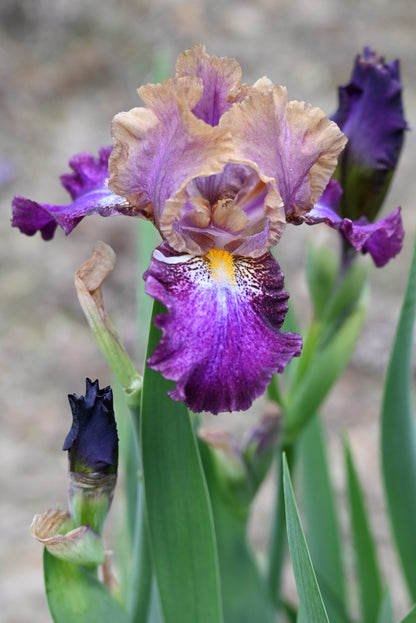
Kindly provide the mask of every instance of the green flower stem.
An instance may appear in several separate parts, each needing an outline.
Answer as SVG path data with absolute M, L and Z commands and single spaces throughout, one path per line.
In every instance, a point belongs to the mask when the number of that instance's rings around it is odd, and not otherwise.
M 286 526 L 283 483 L 283 467 L 282 460 L 283 454 L 286 454 L 286 458 L 290 469 L 292 469 L 295 457 L 295 449 L 294 445 L 289 445 L 284 447 L 280 447 L 277 452 L 277 487 L 274 512 L 269 542 L 269 553 L 267 575 L 270 596 L 277 608 L 281 608 L 280 595 L 280 589 L 282 570 L 286 552 Z

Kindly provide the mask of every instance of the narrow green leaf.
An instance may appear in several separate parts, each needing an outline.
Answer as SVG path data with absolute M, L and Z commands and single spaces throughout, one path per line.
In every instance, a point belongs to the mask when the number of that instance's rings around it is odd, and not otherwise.
M 400 622 L 401 623 L 416 623 L 416 604 L 411 610 Z
M 300 383 L 292 388 L 285 407 L 284 443 L 288 444 L 294 441 L 308 420 L 314 415 L 332 387 L 343 371 L 350 359 L 361 331 L 365 315 L 367 297 L 362 295 L 360 302 L 323 348 L 318 347 L 312 357 L 307 370 Z
M 314 308 L 316 318 L 320 319 L 323 315 L 334 288 L 339 264 L 338 258 L 331 247 L 309 243 L 307 248 L 306 267 L 306 271 L 309 289 Z
M 105 623 L 128 623 L 127 615 L 120 607 L 106 587 L 92 573 L 87 571 L 82 567 L 61 560 L 51 555 L 45 548 L 44 553 L 44 569 L 46 594 L 51 615 L 55 623 Z
M 275 501 L 269 540 L 267 567 L 267 575 L 269 591 L 275 604 L 276 608 L 281 608 L 281 584 L 283 567 L 285 560 L 287 547 L 286 528 L 285 505 L 283 485 L 283 455 L 289 466 L 293 465 L 294 455 L 294 446 L 287 446 L 284 452 L 279 447 L 276 458 L 276 488 Z
M 302 481 L 303 485 L 302 506 L 304 511 L 308 544 L 314 568 L 317 575 L 326 609 L 331 623 L 345 623 L 348 619 L 347 614 L 341 545 L 339 524 L 336 509 L 336 503 L 330 478 L 326 449 L 320 416 L 316 414 L 303 432 L 298 445 L 300 463 L 302 470 Z
M 414 320 L 416 308 L 416 244 L 413 257 L 408 283 L 394 342 L 385 383 L 381 423 L 381 447 L 384 484 L 390 518 L 397 548 L 408 587 L 413 600 L 416 601 L 416 452 L 416 433 L 412 405 L 412 340 Z
M 383 596 L 381 576 L 377 559 L 375 545 L 366 511 L 364 500 L 358 476 L 348 444 L 344 440 L 344 448 L 347 476 L 348 494 L 353 538 L 356 560 L 356 567 L 361 605 L 362 616 L 366 623 L 376 623 L 381 605 Z
M 308 618 L 306 613 L 305 615 L 305 611 L 303 607 L 301 606 L 300 605 L 297 614 L 296 623 L 308 623 Z
M 289 547 L 290 554 L 300 602 L 300 607 L 302 611 L 303 619 L 309 623 L 330 623 L 324 605 L 304 535 L 295 500 L 288 467 L 285 456 L 283 459 L 283 476 L 287 530 Z
M 268 592 L 265 579 L 261 573 L 252 551 L 247 542 L 247 532 L 248 512 L 244 512 L 231 504 L 221 488 L 221 484 L 218 480 L 213 462 L 213 457 L 205 444 L 201 441 L 200 446 L 201 455 L 209 489 L 216 531 L 222 588 L 224 615 L 224 620 L 228 623 L 252 623 L 257 620 L 263 623 L 273 623 L 275 619 L 274 607 Z
M 391 600 L 391 596 L 387 587 L 384 592 L 377 620 L 377 623 L 393 623 L 393 610 Z
M 183 403 L 171 401 L 166 392 L 173 386 L 158 373 L 146 367 L 143 386 L 141 426 L 142 459 L 150 544 L 156 579 L 165 623 L 222 623 L 222 609 L 216 543 L 211 509 L 207 487 L 188 411 Z M 149 337 L 148 356 L 152 353 L 160 337 L 160 332 L 152 324 Z M 163 305 L 155 303 L 154 314 L 164 312 Z
M 331 297 L 328 302 L 325 311 L 325 325 L 329 328 L 333 325 L 332 330 L 338 326 L 351 312 L 357 305 L 367 282 L 367 277 L 369 270 L 368 265 L 360 262 L 353 262 L 348 268 L 338 286 L 333 292 Z

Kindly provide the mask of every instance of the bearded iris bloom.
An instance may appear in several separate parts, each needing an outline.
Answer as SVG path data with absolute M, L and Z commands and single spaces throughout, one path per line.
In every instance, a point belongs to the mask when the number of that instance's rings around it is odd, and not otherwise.
M 283 273 L 269 250 L 278 242 L 287 223 L 322 222 L 322 217 L 309 217 L 327 186 L 347 139 L 334 121 L 327 118 L 322 110 L 304 102 L 288 101 L 285 87 L 275 86 L 265 77 L 251 86 L 241 83 L 241 68 L 235 60 L 207 55 L 203 46 L 197 45 L 178 57 L 175 76 L 159 84 L 144 85 L 138 91 L 146 106 L 115 115 L 112 127 L 114 149 L 102 149 L 98 161 L 83 153 L 70 162 L 74 172 L 61 179 L 74 201 L 66 207 L 41 204 L 16 196 L 13 224 L 29 235 L 40 230 L 44 238 L 51 238 L 58 224 L 69 234 L 83 216 L 95 212 L 105 216 L 118 213 L 142 217 L 153 221 L 164 241 L 154 252 L 145 276 L 147 292 L 166 307 L 167 313 L 155 316 L 155 324 L 163 331 L 160 341 L 147 364 L 177 384 L 170 394 L 174 400 L 183 400 L 194 411 L 208 410 L 214 413 L 245 409 L 264 391 L 275 372 L 282 372 L 288 362 L 301 351 L 301 336 L 280 331 L 287 311 L 288 294 L 283 289 Z

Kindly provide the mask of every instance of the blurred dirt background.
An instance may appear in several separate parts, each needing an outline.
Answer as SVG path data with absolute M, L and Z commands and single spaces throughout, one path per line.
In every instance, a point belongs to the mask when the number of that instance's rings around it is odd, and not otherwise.
M 38 235 L 31 239 L 10 228 L 10 201 L 15 192 L 47 203 L 67 203 L 67 197 L 58 180 L 72 154 L 87 150 L 96 153 L 101 145 L 110 143 L 110 122 L 113 114 L 140 104 L 135 88 L 155 78 L 157 71 L 172 70 L 178 53 L 196 42 L 204 43 L 212 54 L 235 56 L 242 64 L 244 81 L 252 82 L 263 74 L 288 87 L 289 99 L 305 99 L 331 113 L 336 109 L 336 86 L 348 80 L 354 56 L 368 44 L 390 59 L 401 58 L 405 105 L 410 128 L 414 128 L 416 111 L 416 3 L 412 0 L 277 0 L 230 0 L 226 3 L 214 0 L 2 0 L 0 7 L 0 90 L 1 116 L 0 169 L 1 187 L 0 254 L 1 259 L 0 444 L 0 621 L 4 623 L 44 623 L 50 620 L 43 594 L 41 547 L 28 535 L 32 515 L 58 505 L 66 508 L 66 458 L 60 448 L 71 423 L 66 393 L 84 393 L 84 377 L 99 378 L 102 384 L 110 382 L 110 374 L 87 328 L 76 298 L 73 282 L 74 271 L 89 256 L 94 242 L 100 238 L 113 246 L 119 260 L 105 287 L 106 306 L 131 352 L 135 352 L 135 291 L 137 279 L 134 223 L 129 219 L 92 217 L 83 221 L 68 239 L 59 231 L 52 242 L 44 243 Z M 371 271 L 372 297 L 363 335 L 350 366 L 325 406 L 333 476 L 339 496 L 346 540 L 349 529 L 342 501 L 344 476 L 338 431 L 347 430 L 363 480 L 386 579 L 392 586 L 397 618 L 406 611 L 408 603 L 391 545 L 380 481 L 378 445 L 381 387 L 409 264 L 416 225 L 416 137 L 409 131 L 399 168 L 385 208 L 390 211 L 401 204 L 407 236 L 402 254 L 381 271 Z M 288 228 L 277 253 L 286 278 L 286 284 L 298 309 L 308 310 L 304 270 L 305 242 L 309 236 L 334 238 L 335 233 L 307 228 Z M 258 550 L 264 552 L 272 497 L 267 486 L 258 498 L 252 523 L 252 536 Z M 248 414 L 232 415 L 231 425 L 244 431 L 263 408 L 260 400 Z M 230 415 L 208 418 L 214 425 L 230 425 Z

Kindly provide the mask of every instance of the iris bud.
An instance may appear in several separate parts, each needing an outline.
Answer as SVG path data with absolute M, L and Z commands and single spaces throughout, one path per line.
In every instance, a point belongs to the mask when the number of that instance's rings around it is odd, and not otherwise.
M 388 64 L 380 55 L 366 47 L 362 55 L 356 58 L 350 82 L 339 88 L 339 107 L 332 118 L 347 136 L 349 140 L 339 158 L 339 163 L 335 175 L 341 184 L 343 192 L 338 213 L 343 218 L 348 218 L 354 221 L 364 216 L 370 221 L 374 221 L 381 207 L 391 182 L 401 150 L 407 125 L 404 117 L 398 59 Z
M 109 386 L 100 390 L 98 381 L 92 382 L 87 378 L 86 383 L 86 395 L 79 397 L 75 394 L 68 395 L 73 417 L 73 423 L 64 443 L 63 450 L 68 450 L 69 468 L 69 504 L 72 517 L 76 526 L 89 525 L 96 533 L 101 533 L 111 503 L 116 482 L 118 461 L 118 438 L 113 406 L 112 390 Z

